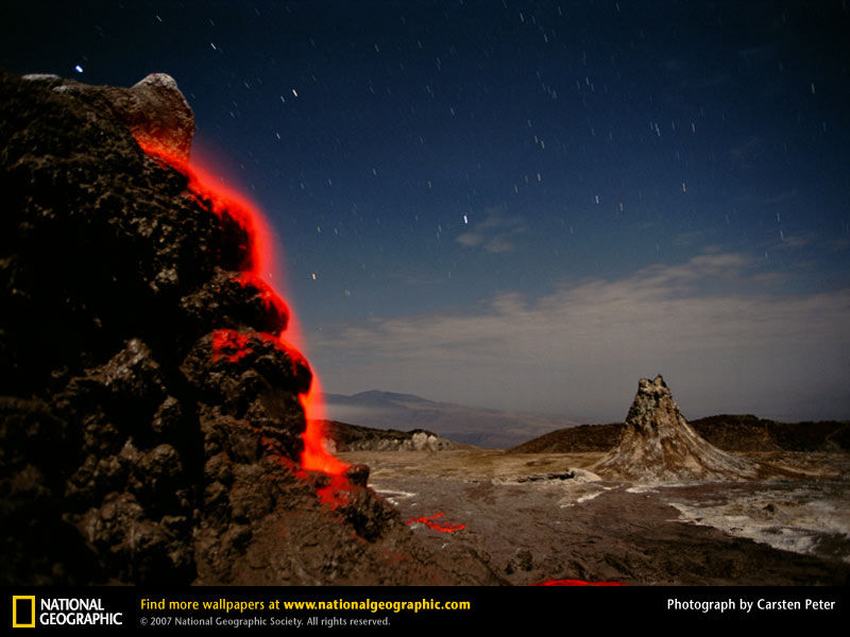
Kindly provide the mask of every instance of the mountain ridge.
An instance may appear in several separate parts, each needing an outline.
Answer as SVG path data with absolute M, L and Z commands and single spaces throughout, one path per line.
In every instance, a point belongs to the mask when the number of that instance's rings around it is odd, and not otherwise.
M 324 394 L 328 419 L 379 429 L 424 429 L 459 443 L 495 448 L 507 448 L 520 444 L 554 429 L 573 426 L 577 424 L 564 417 L 506 411 L 431 400 L 412 394 L 385 391 L 374 389 L 349 395 L 334 393 Z
M 698 433 L 712 444 L 726 451 L 749 452 L 758 451 L 850 451 L 850 421 L 816 421 L 782 422 L 765 419 L 752 415 L 717 414 L 688 422 Z M 567 453 L 608 451 L 616 445 L 623 427 L 623 422 L 600 424 L 587 424 L 555 430 L 509 449 L 508 453 Z

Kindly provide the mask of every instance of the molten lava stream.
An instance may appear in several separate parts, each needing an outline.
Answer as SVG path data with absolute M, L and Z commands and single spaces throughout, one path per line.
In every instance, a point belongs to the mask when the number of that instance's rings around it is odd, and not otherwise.
M 326 449 L 324 432 L 325 410 L 321 382 L 318 376 L 314 374 L 310 390 L 307 394 L 303 394 L 299 397 L 304 411 L 308 416 L 308 426 L 303 435 L 304 449 L 301 462 L 303 469 L 319 471 L 333 475 L 343 475 L 349 466 Z
M 437 521 L 445 518 L 445 512 L 438 512 L 429 516 L 414 517 L 406 521 L 406 525 L 422 524 L 435 531 L 443 533 L 454 533 L 465 529 L 466 525 L 462 523 L 456 523 Z
M 257 278 L 269 286 L 267 302 L 287 306 L 271 280 L 276 269 L 273 235 L 259 207 L 238 191 L 225 185 L 212 169 L 186 159 L 167 148 L 153 143 L 148 139 L 136 138 L 137 143 L 145 153 L 165 163 L 187 177 L 189 191 L 199 199 L 208 202 L 213 212 L 221 218 L 227 213 L 248 235 L 248 255 L 244 268 L 243 285 Z M 313 370 L 313 379 L 309 392 L 298 396 L 305 414 L 306 427 L 302 436 L 304 448 L 300 460 L 302 470 L 322 472 L 331 476 L 330 483 L 321 489 L 319 494 L 323 501 L 339 505 L 339 499 L 335 494 L 351 487 L 344 475 L 349 465 L 329 453 L 324 442 L 324 423 L 325 415 L 321 384 L 318 376 Z M 291 317 L 286 339 L 281 332 L 277 337 L 282 347 L 305 353 L 304 343 L 295 318 Z M 234 362 L 240 358 L 239 336 L 229 335 L 217 330 L 214 352 L 231 349 L 228 360 Z

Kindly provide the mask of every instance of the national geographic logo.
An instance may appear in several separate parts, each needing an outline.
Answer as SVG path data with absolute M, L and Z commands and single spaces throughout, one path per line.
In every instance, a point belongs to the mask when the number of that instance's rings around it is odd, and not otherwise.
M 101 598 L 61 597 L 38 597 L 31 595 L 12 595 L 11 628 L 36 628 L 36 626 L 65 627 L 94 626 L 122 626 L 124 622 L 123 613 L 107 611 Z
M 36 600 L 35 596 L 12 596 L 12 628 L 35 628 L 36 623 Z

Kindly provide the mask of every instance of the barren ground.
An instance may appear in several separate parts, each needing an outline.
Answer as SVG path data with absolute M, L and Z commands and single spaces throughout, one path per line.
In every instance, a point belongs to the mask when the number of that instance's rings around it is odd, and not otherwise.
M 406 520 L 444 513 L 433 520 L 439 525 L 465 524 L 464 529 L 446 533 L 412 521 L 413 530 L 440 551 L 460 555 L 471 551 L 484 559 L 510 584 L 530 584 L 552 579 L 574 579 L 649 584 L 713 584 L 770 585 L 847 584 L 850 578 L 850 454 L 799 453 L 750 454 L 754 459 L 807 472 L 809 477 L 781 480 L 654 486 L 600 480 L 587 469 L 603 455 L 598 453 L 560 454 L 507 454 L 501 451 L 466 449 L 440 452 L 353 452 L 341 454 L 347 461 L 367 463 L 372 469 L 370 485 L 397 506 Z M 572 469 L 576 477 L 562 479 Z

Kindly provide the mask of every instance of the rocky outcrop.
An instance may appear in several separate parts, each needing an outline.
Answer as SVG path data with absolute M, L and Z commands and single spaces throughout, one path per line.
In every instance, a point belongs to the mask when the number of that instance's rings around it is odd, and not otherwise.
M 425 430 L 419 429 L 408 431 L 402 431 L 391 429 L 381 429 L 348 424 L 336 421 L 326 421 L 324 431 L 329 443 L 338 452 L 353 451 L 421 451 L 434 452 L 460 448 L 464 446 Z
M 125 125 L 141 145 L 155 144 L 168 152 L 184 159 L 189 158 L 195 127 L 194 116 L 188 103 L 172 77 L 163 73 L 155 73 L 147 76 L 130 88 L 90 85 L 48 74 L 36 74 L 24 76 L 25 80 L 41 83 L 56 92 L 70 93 L 83 100 L 108 107 L 116 119 Z
M 641 379 L 637 393 L 629 412 L 617 447 L 593 467 L 595 471 L 605 477 L 643 482 L 666 482 L 700 480 L 728 480 L 751 479 L 757 476 L 757 466 L 745 459 L 725 452 L 710 444 L 696 433 L 685 420 L 662 377 L 658 375 L 653 379 Z
M 5 584 L 143 583 L 162 584 L 482 583 L 496 581 L 488 567 L 474 557 L 459 566 L 427 551 L 416 541 L 393 508 L 367 488 L 368 468 L 360 466 L 332 475 L 302 469 L 305 398 L 313 380 L 309 364 L 285 337 L 289 309 L 252 271 L 253 230 L 248 219 L 225 200 L 211 200 L 182 169 L 142 152 L 151 138 L 177 159 L 188 155 L 193 125 L 186 103 L 168 76 L 150 76 L 130 89 L 90 87 L 52 77 L 25 80 L 0 73 L 0 190 L 5 196 L 0 225 L 0 515 L 0 580 Z

